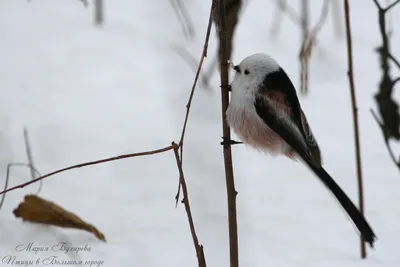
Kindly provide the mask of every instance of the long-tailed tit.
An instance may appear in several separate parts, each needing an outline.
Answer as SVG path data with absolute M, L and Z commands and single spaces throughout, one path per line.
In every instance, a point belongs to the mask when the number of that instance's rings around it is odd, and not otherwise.
M 235 76 L 230 86 L 231 92 L 231 100 L 226 113 L 228 124 L 244 143 L 258 150 L 274 154 L 282 154 L 292 159 L 300 158 L 320 179 L 324 184 L 334 195 L 348 214 L 360 232 L 364 240 L 373 246 L 376 236 L 364 217 L 349 198 L 322 166 L 320 150 L 305 116 L 301 108 L 294 86 L 285 72 L 274 59 L 264 54 L 254 54 L 244 59 L 239 65 L 234 66 Z

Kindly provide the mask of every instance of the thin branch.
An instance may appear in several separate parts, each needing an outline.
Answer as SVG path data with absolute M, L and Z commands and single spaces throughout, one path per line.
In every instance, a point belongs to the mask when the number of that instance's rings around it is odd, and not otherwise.
M 184 36 L 188 39 L 192 38 L 195 36 L 195 32 L 192 21 L 191 20 L 186 8 L 182 0 L 170 0 L 170 2 L 177 17 L 181 25 Z
M 4 188 L 3 190 L 4 194 L 2 194 L 2 197 L 0 201 L 0 211 L 2 207 L 5 200 L 5 198 L 8 186 L 10 174 L 11 174 L 11 167 L 17 166 L 28 167 L 35 174 L 39 176 L 41 176 L 38 170 L 32 165 L 24 163 L 8 163 L 7 166 L 6 176 Z M 42 185 L 42 183 L 40 183 L 38 190 L 36 193 L 37 195 L 41 191 Z
M 379 10 L 383 10 L 381 6 L 377 0 L 373 0 L 375 4 Z
M 388 53 L 388 56 L 396 66 L 400 69 L 400 64 L 398 60 L 390 53 Z
M 345 19 L 346 29 L 347 44 L 348 58 L 348 74 L 350 89 L 353 115 L 355 146 L 356 165 L 357 171 L 358 184 L 359 194 L 358 196 L 359 200 L 360 211 L 364 216 L 364 209 L 363 186 L 362 176 L 361 159 L 360 146 L 359 129 L 358 122 L 357 105 L 355 89 L 353 70 L 352 40 L 351 26 L 350 17 L 350 10 L 348 0 L 344 0 Z M 366 251 L 366 247 L 364 238 L 360 235 L 360 240 L 361 258 L 365 259 L 367 255 Z
M 183 199 L 182 201 L 184 204 L 188 219 L 191 233 L 196 252 L 199 267 L 206 267 L 206 262 L 205 260 L 203 246 L 199 244 L 198 238 L 195 230 L 194 223 L 191 211 L 189 200 L 188 192 L 182 166 L 181 160 L 179 156 L 179 147 L 176 143 L 172 142 L 173 149 L 177 165 L 177 167 L 179 171 L 179 180 L 182 187 L 183 195 Z
M 205 40 L 201 57 L 198 66 L 195 77 L 186 107 L 186 112 L 184 121 L 181 134 L 179 143 L 180 151 L 180 158 L 182 166 L 183 164 L 183 144 L 186 131 L 187 124 L 190 112 L 191 105 L 197 84 L 203 64 L 204 60 L 207 56 L 208 48 L 208 44 L 212 26 L 212 20 L 213 14 L 215 10 L 216 5 L 215 0 L 212 0 L 208 24 L 206 34 Z M 175 195 L 176 205 L 177 205 L 180 193 L 180 187 L 178 184 L 178 190 L 176 196 Z
M 196 73 L 198 69 L 198 61 L 194 58 L 195 57 L 188 52 L 183 46 L 172 46 L 171 48 L 190 66 L 192 70 Z M 208 82 L 209 78 L 210 78 L 209 75 L 212 75 L 214 66 L 216 62 L 214 59 L 211 64 L 210 69 L 211 71 L 201 74 L 201 72 L 199 77 L 201 86 L 204 86 L 207 91 L 212 92 L 212 90 Z
M 236 199 L 237 193 L 235 188 L 232 159 L 231 147 L 230 143 L 223 146 L 224 162 L 226 179 L 228 210 L 229 236 L 230 258 L 230 267 L 239 267 L 238 237 L 236 203 Z M 225 0 L 219 0 L 219 27 L 220 25 L 219 34 L 219 41 L 220 45 L 219 50 L 220 54 L 221 86 L 222 121 L 223 135 L 224 140 L 231 140 L 231 133 L 226 118 L 226 111 L 229 104 L 229 94 L 228 87 L 229 83 L 228 66 L 228 53 L 227 49 L 228 43 L 228 36 L 225 9 Z
M 387 21 L 386 17 L 388 14 L 387 12 L 400 2 L 400 1 L 396 1 L 384 8 L 380 5 L 378 1 L 374 0 L 374 2 L 378 10 L 378 17 L 379 29 L 382 41 L 382 45 L 376 49 L 379 56 L 379 65 L 382 73 L 378 91 L 374 96 L 378 106 L 380 115 L 382 119 L 379 123 L 388 151 L 396 166 L 400 171 L 400 166 L 397 162 L 390 147 L 389 143 L 389 139 L 400 140 L 399 126 L 400 124 L 400 116 L 398 112 L 399 107 L 395 100 L 393 99 L 392 94 L 394 87 L 399 80 L 399 78 L 392 80 L 390 69 L 391 67 L 391 61 L 400 71 L 400 62 L 392 55 L 390 47 L 390 34 L 387 28 Z M 377 117 L 374 116 L 377 121 L 378 123 Z
M 385 8 L 385 12 L 387 12 L 388 11 L 399 3 L 400 3 L 400 0 L 398 0 L 394 2 Z
M 198 66 L 194 81 L 189 97 L 188 101 L 186 105 L 186 113 L 183 126 L 179 143 L 181 160 L 182 160 L 183 144 L 185 134 L 191 105 L 194 94 L 200 74 L 204 60 L 207 56 L 208 46 L 209 39 L 212 25 L 212 18 L 215 7 L 215 0 L 212 2 L 209 19 L 206 33 L 205 42 L 203 48 L 202 56 L 201 57 Z
M 294 24 L 299 25 L 300 25 L 302 20 L 300 15 L 296 13 L 296 11 L 285 1 L 287 0 L 273 0 L 276 4 L 276 10 L 272 24 L 270 28 L 270 34 L 272 35 L 276 35 L 279 31 L 280 22 L 280 18 L 282 13 L 286 13 L 289 18 L 290 19 L 291 19 Z
M 300 49 L 299 57 L 301 66 L 300 67 L 300 89 L 301 93 L 306 94 L 307 94 L 308 90 L 308 61 L 311 52 L 306 54 L 305 49 L 307 42 L 309 38 L 309 0 L 302 0 L 301 3 L 302 18 L 301 22 L 302 40 L 302 45 Z
M 390 156 L 394 164 L 398 167 L 398 168 L 400 172 L 400 161 L 397 161 L 395 157 L 394 153 L 390 146 L 389 141 L 389 140 L 385 134 L 385 131 L 384 126 L 380 120 L 379 119 L 375 112 L 371 109 L 370 108 L 371 113 L 378 125 L 381 129 L 383 135 L 384 141 Z
M 314 46 L 319 32 L 322 28 L 326 20 L 329 10 L 329 0 L 325 0 L 322 7 L 320 15 L 318 21 L 311 31 L 307 38 L 303 38 L 303 42 L 301 47 L 299 56 L 301 64 L 301 82 L 300 89 L 301 93 L 306 94 L 308 91 L 308 61 L 311 56 L 312 50 Z M 307 20 L 306 17 L 303 17 L 303 20 Z M 303 14 L 307 16 L 307 13 Z M 308 30 L 306 32 L 308 35 Z
M 26 186 L 54 175 L 68 170 L 99 164 L 107 162 L 119 160 L 123 159 L 128 158 L 143 156 L 157 154 L 168 151 L 173 149 L 175 148 L 171 145 L 160 149 L 142 152 L 129 154 L 121 155 L 114 157 L 92 161 L 75 165 L 71 166 L 61 169 L 55 171 L 39 177 L 30 181 L 13 187 L 2 191 L 1 190 L 0 195 L 1 195 L 7 192 L 12 191 L 18 188 L 22 188 Z
M 31 166 L 30 170 L 31 174 L 31 178 L 32 180 L 35 179 L 37 174 L 40 176 L 39 172 L 35 169 L 33 159 L 32 150 L 30 144 L 28 132 L 27 128 L 25 127 L 23 131 L 24 138 L 27 156 L 28 162 L 28 166 Z M 37 193 L 38 195 L 41 190 L 43 185 L 43 181 L 41 179 L 39 182 L 39 188 Z

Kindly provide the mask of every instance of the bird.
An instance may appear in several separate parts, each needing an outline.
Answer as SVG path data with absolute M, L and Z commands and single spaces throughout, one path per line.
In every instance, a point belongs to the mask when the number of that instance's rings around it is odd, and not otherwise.
M 226 111 L 226 119 L 229 126 L 242 141 L 224 140 L 223 145 L 243 143 L 257 150 L 274 155 L 283 155 L 293 160 L 304 162 L 333 194 L 352 220 L 359 231 L 363 241 L 373 247 L 376 239 L 376 235 L 367 221 L 347 195 L 323 167 L 321 152 L 318 144 L 300 104 L 295 88 L 289 77 L 281 66 L 269 55 L 262 53 L 257 53 L 244 58 L 239 65 L 230 64 L 235 71 L 234 77 L 228 88 L 231 94 L 230 102 Z

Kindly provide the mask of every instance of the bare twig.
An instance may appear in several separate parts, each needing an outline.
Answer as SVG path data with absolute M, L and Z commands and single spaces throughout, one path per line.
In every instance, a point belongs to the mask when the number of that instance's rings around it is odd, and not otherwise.
M 183 46 L 172 46 L 172 50 L 174 50 L 192 69 L 195 73 L 197 72 L 198 68 L 198 61 L 194 58 L 195 57 L 188 52 Z M 201 73 L 199 78 L 200 80 L 200 85 L 204 87 L 207 91 L 212 92 L 212 90 L 208 82 L 210 77 L 211 74 L 212 76 L 213 69 L 216 62 L 213 60 L 210 67 L 209 68 L 211 71 L 202 74 Z
M 285 1 L 287 0 L 273 0 L 276 4 L 276 10 L 274 16 L 270 29 L 270 35 L 275 36 L 280 30 L 281 14 L 284 13 L 291 19 L 293 23 L 297 25 L 301 25 L 302 19 L 300 15 L 296 13 L 296 11 Z
M 186 107 L 186 112 L 179 143 L 180 151 L 180 158 L 182 166 L 183 164 L 183 145 L 186 129 L 189 116 L 190 112 L 190 109 L 194 94 L 200 74 L 204 60 L 207 56 L 208 46 L 209 39 L 212 25 L 212 19 L 213 13 L 215 9 L 215 0 L 213 0 L 211 5 L 210 14 L 207 28 L 205 40 L 201 57 L 198 66 L 195 77 Z M 179 199 L 180 191 L 180 187 L 178 184 L 178 190 L 176 196 L 175 195 L 176 205 L 177 205 Z
M 308 61 L 311 56 L 312 50 L 315 44 L 317 37 L 317 35 L 322 28 L 326 20 L 329 10 L 329 0 L 325 0 L 323 4 L 320 16 L 318 21 L 311 31 L 309 35 L 305 37 L 305 34 L 308 34 L 308 22 L 302 22 L 303 32 L 303 42 L 300 51 L 299 56 L 301 64 L 300 80 L 301 80 L 300 86 L 300 90 L 302 94 L 307 94 L 308 90 Z M 308 21 L 308 12 L 304 11 L 303 20 Z M 308 5 L 305 5 L 304 9 L 307 9 Z M 302 1 L 308 1 L 304 0 Z
M 311 49 L 306 53 L 305 49 L 309 38 L 309 0 L 302 0 L 301 3 L 301 9 L 302 17 L 301 21 L 302 41 L 302 45 L 300 49 L 299 57 L 300 61 L 300 92 L 304 94 L 307 94 L 308 90 L 308 61 L 311 53 Z
M 178 170 L 179 170 L 179 178 L 183 193 L 183 199 L 182 201 L 184 204 L 188 219 L 192 236 L 193 241 L 196 251 L 196 253 L 198 261 L 198 266 L 201 267 L 206 267 L 206 262 L 205 260 L 203 246 L 199 244 L 198 238 L 195 229 L 192 215 L 189 200 L 188 192 L 182 166 L 181 160 L 179 156 L 179 147 L 176 143 L 172 142 L 172 144 L 176 161 Z
M 399 62 L 392 54 L 388 53 L 388 56 L 396 66 L 400 69 L 400 63 Z
M 5 200 L 6 193 L 8 188 L 9 179 L 11 172 L 11 167 L 19 166 L 31 168 L 29 169 L 33 172 L 34 172 L 35 175 L 41 176 L 38 170 L 32 165 L 24 163 L 9 163 L 7 166 L 6 176 L 4 188 L 3 190 L 4 194 L 2 194 L 2 197 L 0 203 L 0 211 L 2 207 Z M 40 183 L 38 190 L 36 194 L 40 194 L 38 193 L 40 192 L 42 187 L 42 183 Z
M 183 145 L 186 129 L 189 116 L 190 112 L 191 105 L 197 84 L 203 64 L 204 60 L 207 56 L 208 48 L 208 44 L 211 31 L 213 14 L 215 10 L 216 4 L 215 5 L 215 0 L 213 0 L 211 6 L 208 24 L 206 34 L 205 40 L 201 57 L 198 66 L 195 77 L 186 107 L 186 112 L 182 129 L 179 143 L 180 151 L 180 158 L 182 166 L 183 164 Z M 175 197 L 176 202 L 176 206 L 177 205 L 179 198 L 180 193 L 180 189 L 179 182 L 177 193 Z
M 377 0 L 373 0 L 378 10 L 378 15 L 379 29 L 382 41 L 382 45 L 376 49 L 376 50 L 379 55 L 379 61 L 382 74 L 378 92 L 375 95 L 375 99 L 377 103 L 382 120 L 379 124 L 389 153 L 392 159 L 394 157 L 393 152 L 390 148 L 389 143 L 389 139 L 400 140 L 400 134 L 399 130 L 400 122 L 399 107 L 395 100 L 393 99 L 392 94 L 394 87 L 400 78 L 398 78 L 393 80 L 390 71 L 391 66 L 390 61 L 400 70 L 400 62 L 391 54 L 389 35 L 387 28 L 387 21 L 386 16 L 391 9 L 396 5 L 400 3 L 400 1 L 395 1 L 387 6 L 386 8 L 383 8 Z M 395 165 L 400 169 L 400 166 L 394 158 Z
M 400 3 L 400 0 L 398 0 L 394 2 L 385 8 L 385 12 L 387 12 L 388 11 L 399 3 Z
M 30 144 L 28 132 L 27 128 L 25 127 L 23 131 L 25 144 L 28 162 L 28 166 L 30 166 L 31 178 L 32 180 L 36 178 L 36 174 L 40 175 L 34 166 L 32 151 Z M 43 184 L 41 179 L 39 182 L 39 188 L 37 194 L 41 191 Z
M 186 8 L 182 0 L 170 0 L 170 2 L 176 15 L 177 16 L 182 28 L 183 33 L 186 38 L 189 39 L 193 38 L 195 36 L 195 32 L 192 21 L 191 20 Z
M 212 18 L 215 7 L 215 0 L 212 2 L 209 19 L 206 33 L 205 42 L 203 48 L 202 56 L 201 57 L 198 66 L 194 81 L 189 97 L 188 101 L 186 105 L 186 113 L 183 126 L 179 143 L 180 149 L 180 155 L 182 161 L 183 148 L 183 143 L 187 125 L 187 122 L 189 117 L 190 109 L 192 101 L 196 87 L 200 74 L 204 60 L 207 56 L 208 45 L 212 24 Z
M 390 156 L 394 164 L 398 167 L 398 168 L 400 172 L 400 160 L 398 161 L 395 157 L 394 153 L 390 146 L 389 141 L 389 140 L 385 134 L 385 131 L 384 126 L 380 120 L 379 119 L 375 112 L 371 109 L 370 110 L 375 120 L 380 127 L 382 131 L 383 136 L 385 143 L 386 146 Z
M 348 74 L 350 89 L 352 105 L 353 117 L 354 128 L 355 148 L 356 163 L 358 183 L 359 195 L 358 194 L 359 200 L 360 211 L 364 216 L 364 208 L 363 187 L 362 174 L 361 159 L 358 122 L 357 105 L 355 89 L 354 78 L 353 74 L 352 43 L 352 38 L 350 16 L 349 5 L 348 0 L 344 0 L 345 19 L 346 29 L 347 44 L 348 56 Z M 360 235 L 360 240 L 361 258 L 366 258 L 366 247 L 364 238 Z
M 227 192 L 228 210 L 229 233 L 230 255 L 230 267 L 239 267 L 238 239 L 237 223 L 236 200 L 237 193 L 235 187 L 233 169 L 231 147 L 230 143 L 223 146 L 224 160 Z M 219 0 L 219 6 L 218 10 L 219 14 L 219 27 L 220 25 L 219 34 L 219 39 L 220 45 L 219 49 L 220 55 L 221 83 L 222 120 L 223 136 L 224 140 L 231 140 L 231 132 L 226 120 L 226 111 L 229 104 L 229 95 L 228 86 L 229 82 L 228 69 L 228 52 L 227 47 L 229 42 L 228 37 L 227 24 L 225 12 L 225 0 Z
M 160 149 L 142 152 L 129 154 L 121 155 L 114 157 L 92 161 L 75 165 L 71 166 L 61 169 L 55 171 L 39 177 L 30 181 L 13 187 L 2 191 L 1 190 L 0 195 L 18 188 L 22 188 L 26 186 L 54 175 L 68 170 L 99 164 L 107 162 L 119 160 L 123 159 L 128 158 L 143 156 L 157 154 L 171 150 L 175 147 L 171 145 Z

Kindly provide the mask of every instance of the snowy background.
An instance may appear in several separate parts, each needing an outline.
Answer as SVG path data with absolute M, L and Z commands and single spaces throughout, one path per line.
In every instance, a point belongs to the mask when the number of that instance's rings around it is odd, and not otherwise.
M 169 1 L 162 0 L 142 1 L 113 0 L 106 2 L 105 27 L 94 28 L 92 5 L 85 9 L 78 0 L 1 0 L 0 9 L 0 185 L 4 180 L 6 163 L 26 161 L 22 127 L 28 126 L 36 166 L 43 174 L 69 165 L 116 155 L 160 148 L 179 138 L 187 99 L 194 77 L 193 71 L 171 48 L 177 45 L 183 46 L 198 59 L 202 49 L 211 1 L 185 1 L 196 28 L 196 39 L 186 40 Z M 332 196 L 308 169 L 285 158 L 270 157 L 243 146 L 233 147 L 235 180 L 239 194 L 237 199 L 241 266 L 312 267 L 400 266 L 400 211 L 400 177 L 383 144 L 381 133 L 369 111 L 374 105 L 373 96 L 380 76 L 377 54 L 372 50 L 381 43 L 377 22 L 377 13 L 373 1 L 351 1 L 354 48 L 355 78 L 359 109 L 367 217 L 378 237 L 376 247 L 365 262 L 359 259 L 359 239 L 351 223 Z M 0 259 L 12 254 L 19 260 L 34 260 L 52 255 L 61 260 L 92 260 L 105 261 L 101 266 L 198 266 L 183 205 L 175 206 L 174 200 L 178 179 L 173 152 L 160 155 L 131 159 L 69 171 L 45 180 L 41 197 L 53 201 L 98 227 L 106 235 L 107 243 L 101 242 L 87 232 L 23 223 L 11 213 L 26 194 L 36 192 L 38 183 L 7 195 L 5 205 L 0 212 Z M 213 92 L 200 89 L 196 92 L 186 138 L 184 166 L 196 228 L 209 266 L 229 266 L 226 196 L 221 141 L 221 124 L 219 82 L 218 74 L 211 81 Z M 357 194 L 350 98 L 346 73 L 347 68 L 345 40 L 334 37 L 332 18 L 319 35 L 320 49 L 315 49 L 310 66 L 310 96 L 299 98 L 322 150 L 325 167 L 356 203 Z M 285 68 L 295 85 L 299 84 L 297 53 L 300 43 L 300 28 L 285 17 L 279 36 L 273 38 L 268 34 L 276 6 L 270 1 L 253 0 L 246 2 L 236 36 L 232 61 L 238 62 L 247 55 L 258 52 L 269 53 Z M 50 247 L 60 242 L 66 242 L 71 246 L 91 246 L 91 252 L 69 253 L 35 253 L 31 251 L 17 252 L 14 247 L 31 242 L 38 247 Z M 31 179 L 29 171 L 17 169 L 12 173 L 11 186 Z M 217 43 L 213 29 L 206 68 L 215 55 Z M 318 19 L 322 2 L 312 5 L 313 23 Z M 395 7 L 391 16 L 393 25 L 400 24 L 399 7 Z M 394 49 L 400 40 L 400 30 L 395 26 L 392 42 Z M 290 1 L 295 8 L 298 1 Z M 11 266 L 1 261 L 0 266 Z

